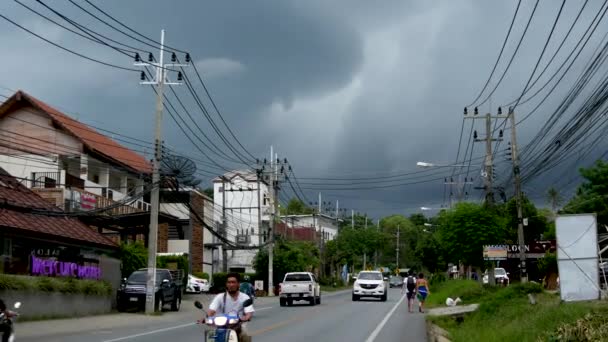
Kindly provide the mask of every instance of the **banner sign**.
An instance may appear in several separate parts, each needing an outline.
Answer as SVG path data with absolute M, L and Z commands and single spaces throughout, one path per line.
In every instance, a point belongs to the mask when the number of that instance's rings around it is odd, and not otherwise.
M 42 259 L 32 255 L 32 262 L 31 271 L 32 275 L 39 276 L 73 277 L 83 279 L 88 279 L 99 280 L 101 277 L 101 269 L 97 266 L 90 266 L 78 265 L 77 263 L 60 261 L 49 259 Z
M 507 246 L 503 245 L 487 245 L 483 247 L 483 254 L 484 260 L 507 260 L 508 254 L 508 250 Z

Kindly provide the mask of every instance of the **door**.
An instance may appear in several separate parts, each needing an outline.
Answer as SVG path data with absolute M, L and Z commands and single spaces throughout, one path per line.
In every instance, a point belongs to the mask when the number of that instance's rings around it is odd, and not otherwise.
M 163 293 L 163 297 L 165 301 L 169 301 L 173 300 L 174 294 L 174 288 L 173 290 L 174 285 L 172 282 L 171 276 L 169 272 L 163 272 L 162 274 L 161 287 L 161 292 Z M 164 281 L 167 280 L 168 282 Z

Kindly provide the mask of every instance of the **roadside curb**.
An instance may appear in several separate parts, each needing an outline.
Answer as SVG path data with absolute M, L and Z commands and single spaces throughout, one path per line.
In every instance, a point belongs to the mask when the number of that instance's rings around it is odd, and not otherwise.
M 427 320 L 426 322 L 426 326 L 428 341 L 431 342 L 451 342 L 451 340 L 447 337 L 449 337 L 449 333 L 445 330 L 441 328 L 433 323 Z

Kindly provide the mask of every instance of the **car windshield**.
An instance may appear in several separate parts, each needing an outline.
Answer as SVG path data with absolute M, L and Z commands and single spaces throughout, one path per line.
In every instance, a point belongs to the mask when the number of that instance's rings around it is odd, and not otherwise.
M 506 275 L 506 271 L 504 269 L 500 268 L 496 268 L 495 271 L 495 275 L 503 276 Z
M 147 271 L 143 270 L 145 271 L 136 271 L 134 272 L 128 277 L 127 282 L 129 284 L 145 284 L 147 281 Z M 159 271 L 157 271 L 156 276 L 156 282 L 160 284 L 163 273 Z
M 286 282 L 290 282 L 307 281 L 311 281 L 311 279 L 309 275 L 307 274 L 288 274 L 285 279 Z
M 365 280 L 381 280 L 383 279 L 382 274 L 378 273 L 366 272 L 362 272 L 361 274 L 360 272 L 358 279 Z
M 394 282 L 398 282 L 402 280 L 403 279 L 399 276 L 391 276 L 390 280 Z

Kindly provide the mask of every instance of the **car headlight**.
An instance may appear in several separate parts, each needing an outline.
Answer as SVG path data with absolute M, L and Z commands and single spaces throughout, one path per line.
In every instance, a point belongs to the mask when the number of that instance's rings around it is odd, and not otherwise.
M 213 324 L 217 326 L 222 326 L 226 325 L 227 321 L 228 321 L 227 317 L 223 316 L 218 316 L 220 317 L 215 317 L 213 320 Z

